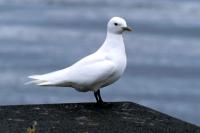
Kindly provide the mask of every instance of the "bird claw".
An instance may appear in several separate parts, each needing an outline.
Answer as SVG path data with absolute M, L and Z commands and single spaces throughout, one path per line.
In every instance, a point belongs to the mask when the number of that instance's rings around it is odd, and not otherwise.
M 107 108 L 112 107 L 112 104 L 110 103 L 105 102 L 101 101 L 100 103 L 100 101 L 96 103 L 96 106 L 102 108 Z

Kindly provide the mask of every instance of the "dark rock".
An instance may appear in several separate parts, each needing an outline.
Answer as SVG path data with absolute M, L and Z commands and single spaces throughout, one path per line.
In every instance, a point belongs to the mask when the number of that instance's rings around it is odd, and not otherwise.
M 200 129 L 199 127 L 177 119 L 142 106 L 134 103 L 126 102 L 119 103 L 111 103 L 104 105 L 99 106 L 94 103 L 84 103 L 62 104 L 35 105 L 2 106 L 0 108 L 0 133 L 22 133 L 29 132 L 29 130 L 34 131 L 37 133 L 101 133 L 200 133 Z

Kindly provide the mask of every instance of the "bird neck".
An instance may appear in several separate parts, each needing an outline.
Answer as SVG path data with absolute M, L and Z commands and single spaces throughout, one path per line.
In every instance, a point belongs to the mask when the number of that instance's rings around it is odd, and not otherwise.
M 116 34 L 108 32 L 107 31 L 107 35 L 105 40 L 103 44 L 100 48 L 99 51 L 108 52 L 118 52 L 122 53 L 120 52 L 125 52 L 125 48 L 122 34 Z

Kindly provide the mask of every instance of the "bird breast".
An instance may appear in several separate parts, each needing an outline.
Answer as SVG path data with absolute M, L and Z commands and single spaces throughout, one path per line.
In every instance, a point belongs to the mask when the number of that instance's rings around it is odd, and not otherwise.
M 126 67 L 127 59 L 126 60 L 126 55 L 124 52 L 123 54 L 119 54 L 116 56 L 117 55 L 113 56 L 107 56 L 108 59 L 112 61 L 115 65 L 115 69 L 112 75 L 112 76 L 109 77 L 102 86 L 103 87 L 104 87 L 111 84 L 119 79 L 122 75 L 123 74 Z

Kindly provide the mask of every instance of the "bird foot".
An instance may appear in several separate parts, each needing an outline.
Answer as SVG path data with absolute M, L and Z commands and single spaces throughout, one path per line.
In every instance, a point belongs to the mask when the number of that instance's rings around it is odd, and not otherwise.
M 97 107 L 106 108 L 111 107 L 113 105 L 111 103 L 100 101 L 99 100 L 96 104 Z

